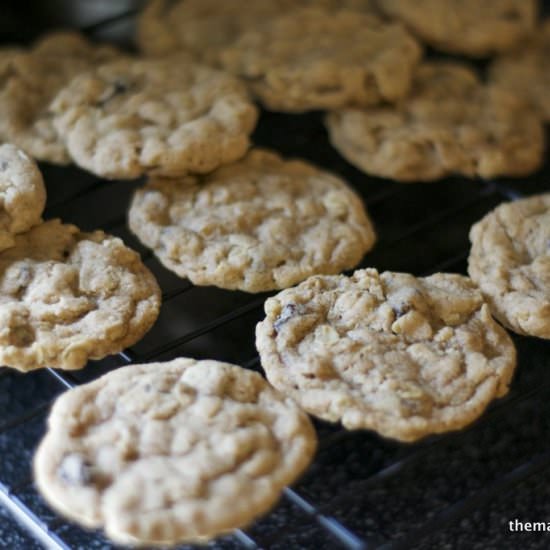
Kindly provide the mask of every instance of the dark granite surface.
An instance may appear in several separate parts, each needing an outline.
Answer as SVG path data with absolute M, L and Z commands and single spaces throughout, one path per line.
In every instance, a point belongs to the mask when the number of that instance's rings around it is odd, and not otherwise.
M 26 530 L 15 521 L 6 509 L 0 506 L 0 548 L 4 548 L 12 550 L 39 550 L 43 547 L 33 539 Z

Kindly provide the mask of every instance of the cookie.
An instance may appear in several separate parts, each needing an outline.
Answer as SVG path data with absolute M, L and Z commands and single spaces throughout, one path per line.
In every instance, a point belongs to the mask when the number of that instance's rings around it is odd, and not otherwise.
M 199 59 L 216 64 L 220 50 L 233 42 L 245 29 L 252 28 L 277 15 L 283 9 L 291 5 L 292 0 L 256 0 L 252 2 L 245 2 L 241 0 L 233 0 L 229 2 L 219 2 L 219 0 L 186 0 L 182 1 L 152 0 L 143 11 L 138 20 L 137 33 L 138 47 L 148 55 L 164 55 L 183 50 L 191 53 Z
M 375 11 L 374 0 L 256 0 L 249 2 L 238 0 L 223 2 L 216 0 L 152 0 L 140 14 L 137 27 L 137 42 L 141 51 L 148 55 L 164 55 L 183 50 L 189 52 L 196 58 L 218 66 L 220 52 L 231 44 L 242 34 L 248 30 L 258 28 L 275 17 L 301 6 L 316 5 L 333 9 L 344 8 L 370 12 Z
M 285 290 L 265 302 L 266 318 L 256 326 L 256 343 L 267 378 L 277 389 L 295 399 L 304 410 L 327 421 L 341 421 L 346 429 L 368 428 L 384 436 L 404 441 L 413 441 L 426 435 L 459 429 L 477 418 L 493 398 L 506 395 L 516 362 L 515 348 L 507 332 L 493 320 L 480 292 L 469 278 L 460 275 L 440 273 L 418 279 L 409 274 L 386 272 L 379 274 L 375 269 L 357 270 L 352 276 L 318 276 L 310 278 L 294 288 Z
M 72 225 L 64 225 L 58 220 L 51 220 L 34 227 L 27 232 L 16 236 L 14 246 L 0 253 L 0 364 L 24 371 L 45 367 L 68 369 L 81 369 L 89 359 L 97 359 L 122 350 L 138 341 L 152 325 L 158 316 L 160 304 L 160 290 L 153 276 L 141 262 L 138 254 L 125 246 L 121 240 L 99 231 L 85 234 Z
M 477 57 L 487 56 L 497 52 L 509 50 L 516 46 L 534 30 L 537 14 L 537 0 L 378 0 L 378 6 L 386 15 L 400 19 L 420 38 L 432 47 L 447 52 Z
M 35 456 L 34 469 L 37 485 L 48 502 L 62 514 L 88 527 L 103 527 L 110 538 L 121 544 L 170 544 L 200 541 L 248 524 L 271 508 L 278 499 L 283 488 L 294 481 L 311 461 L 316 447 L 316 434 L 308 418 L 289 398 L 275 391 L 259 374 L 226 363 L 179 358 L 170 362 L 128 366 L 110 373 L 91 383 L 70 390 L 55 401 L 48 423 L 49 429 Z
M 469 177 L 491 178 L 501 176 L 523 176 L 535 171 L 542 164 L 544 149 L 544 133 L 540 117 L 525 102 L 501 88 L 482 84 L 474 71 L 467 66 L 452 62 L 435 62 L 422 64 L 415 75 L 410 96 L 398 105 L 366 109 L 345 109 L 330 113 L 326 119 L 332 145 L 352 164 L 367 173 L 404 182 L 433 181 L 455 173 Z
M 395 102 L 403 98 L 409 90 L 412 73 L 421 55 L 421 49 L 416 41 L 399 23 L 385 22 L 375 16 L 351 10 L 338 11 L 303 8 L 274 19 L 257 29 L 249 30 L 221 53 L 221 62 L 227 70 L 248 82 L 250 88 L 268 109 L 279 111 L 298 112 L 316 109 L 333 109 L 349 105 L 372 105 L 384 102 Z
M 468 262 L 468 270 L 471 277 L 478 285 L 491 307 L 493 315 L 503 324 L 516 333 L 550 339 L 550 193 L 500 205 L 472 227 L 470 232 L 471 250 Z
M 491 64 L 489 71 L 490 81 L 513 92 L 531 102 L 545 120 L 550 123 L 550 20 L 546 20 L 533 34 L 530 39 L 519 49 L 499 57 Z
M 176 55 L 154 60 L 125 59 L 106 64 L 76 78 L 58 94 L 51 105 L 56 127 L 65 140 L 68 150 L 76 164 L 102 177 L 111 178 L 136 178 L 146 173 L 173 177 L 190 172 L 197 173 L 210 172 L 222 164 L 233 162 L 245 154 L 249 145 L 249 135 L 255 127 L 258 109 L 250 102 L 246 88 L 236 79 L 222 72 L 191 62 L 188 56 Z
M 56 93 L 76 75 L 99 63 L 112 59 L 119 54 L 115 49 L 107 45 L 96 46 L 76 32 L 57 32 L 46 36 L 38 42 L 28 51 L 0 50 L 0 74 L 4 75 L 0 83 L 0 140 L 13 143 L 37 159 L 59 164 L 68 164 L 70 160 L 64 145 L 53 125 L 49 105 Z
M 46 193 L 42 177 L 35 163 L 22 151 L 10 144 L 2 144 L 0 148 L 0 251 L 15 245 L 15 234 L 25 232 L 42 221 L 41 217 L 45 206 L 46 198 Z
M 146 246 L 150 247 L 167 268 L 199 285 L 214 285 L 224 288 L 258 292 L 290 286 L 316 273 L 335 273 L 354 267 L 374 244 L 375 236 L 371 223 L 360 199 L 342 180 L 305 162 L 296 160 L 288 161 L 271 152 L 258 149 L 251 151 L 243 160 L 202 177 L 189 177 L 176 180 L 153 179 L 144 187 L 136 191 L 129 212 L 129 227 Z

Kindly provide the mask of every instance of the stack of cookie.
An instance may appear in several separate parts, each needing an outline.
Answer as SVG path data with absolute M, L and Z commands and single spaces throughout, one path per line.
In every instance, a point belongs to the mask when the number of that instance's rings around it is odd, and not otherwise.
M 154 277 L 142 263 L 137 253 L 124 246 L 122 241 L 101 231 L 83 233 L 75 225 L 66 225 L 57 219 L 42 222 L 41 216 L 47 198 L 41 175 L 33 160 L 13 145 L 5 144 L 0 147 L 0 185 L 2 200 L 0 211 L 0 364 L 26 372 L 39 368 L 52 367 L 67 369 L 83 368 L 90 359 L 99 359 L 122 350 L 138 341 L 153 325 L 160 310 L 160 290 Z
M 59 32 L 48 35 L 41 39 L 29 50 L 6 48 L 0 49 L 0 140 L 13 143 L 24 150 L 36 159 L 59 164 L 69 164 L 70 158 L 62 139 L 55 127 L 50 105 L 57 92 L 76 75 L 98 64 L 115 58 L 120 53 L 112 47 L 106 45 L 94 46 L 76 32 Z
M 130 212 L 130 226 L 168 268 L 194 282 L 254 292 L 285 288 L 317 273 L 335 273 L 355 267 L 376 241 L 372 224 L 359 197 L 341 179 L 302 161 L 286 161 L 273 152 L 247 149 L 257 113 L 246 88 L 237 78 L 178 53 L 151 60 L 129 57 L 109 47 L 92 45 L 75 33 L 58 33 L 44 38 L 28 51 L 7 51 L 0 107 L 5 109 L 0 138 L 13 141 L 40 160 L 63 164 L 71 161 L 103 178 L 128 179 L 148 174 L 150 181 L 136 192 Z M 47 500 L 61 513 L 88 527 L 103 527 L 112 539 L 123 544 L 168 544 L 184 540 L 200 541 L 247 524 L 272 506 L 284 488 L 300 474 L 313 458 L 317 440 L 311 422 L 290 398 L 277 392 L 259 375 L 232 365 L 179 359 L 170 363 L 128 367 L 64 394 L 54 406 L 47 434 L 35 458 L 36 482 Z M 152 325 L 160 309 L 160 289 L 137 255 L 116 239 L 99 231 L 89 234 L 55 220 L 41 222 L 46 193 L 34 162 L 13 146 L 5 146 L 24 166 L 6 163 L 9 179 L 4 253 L 0 253 L 2 311 L 0 315 L 0 362 L 23 371 L 44 367 L 75 369 L 136 343 Z M 57 64 L 61 69 L 48 78 L 48 71 Z M 34 79 L 44 79 L 44 87 L 37 86 Z
M 91 44 L 78 34 L 65 32 L 45 37 L 27 51 L 7 48 L 0 51 L 0 139 L 14 143 L 39 160 L 61 163 L 72 161 L 104 178 L 135 178 L 145 174 L 169 177 L 207 173 L 244 157 L 258 115 L 250 96 L 269 109 L 293 113 L 314 110 L 330 110 L 325 121 L 333 144 L 348 161 L 369 174 L 404 181 L 432 181 L 453 174 L 485 178 L 526 175 L 540 167 L 544 151 L 543 118 L 547 118 L 547 74 L 548 24 L 537 25 L 535 0 L 422 2 L 358 0 L 339 2 L 328 0 L 262 0 L 245 7 L 238 1 L 221 3 L 216 0 L 153 0 L 138 21 L 138 44 L 147 57 L 131 57 L 111 47 Z M 422 61 L 422 41 L 436 49 L 473 57 L 501 54 L 489 68 L 489 83 L 485 83 L 473 66 L 453 61 Z
M 540 167 L 544 152 L 543 118 L 548 116 L 548 23 L 537 27 L 536 0 L 447 1 L 376 0 L 255 2 L 253 7 L 234 0 L 221 7 L 216 0 L 166 2 L 153 0 L 139 20 L 138 44 L 146 54 L 155 55 L 184 50 L 196 58 L 227 70 L 244 81 L 255 98 L 268 109 L 292 113 L 313 110 L 331 110 L 325 120 L 332 144 L 351 163 L 368 174 L 400 181 L 433 181 L 456 173 L 469 177 L 525 176 Z M 421 42 L 437 50 L 477 58 L 500 54 L 491 67 L 489 83 L 485 83 L 474 67 L 460 61 L 421 61 Z
M 70 160 L 101 177 L 110 178 L 135 178 L 146 173 L 154 173 L 167 176 L 211 171 L 221 164 L 234 161 L 243 156 L 249 145 L 248 136 L 256 123 L 257 111 L 248 98 L 245 87 L 236 79 L 224 73 L 193 62 L 184 54 L 153 61 L 127 56 L 109 47 L 91 44 L 77 33 L 55 33 L 40 41 L 27 52 L 4 52 L 6 60 L 0 67 L 4 74 L 0 91 L 0 139 L 13 142 L 38 159 L 56 163 L 65 163 Z
M 287 161 L 268 151 L 247 149 L 258 114 L 245 85 L 237 78 L 221 70 L 207 66 L 187 52 L 171 52 L 157 58 L 134 58 L 103 46 L 95 46 L 74 33 L 57 33 L 39 41 L 30 51 L 12 53 L 6 64 L 6 79 L 0 91 L 0 102 L 10 114 L 0 132 L 0 138 L 13 140 L 40 160 L 63 162 L 70 158 L 79 166 L 105 178 L 131 179 L 146 175 L 151 178 L 147 186 L 137 193 L 130 210 L 130 227 L 145 244 L 152 248 L 165 266 L 195 283 L 256 292 L 288 287 L 316 273 L 333 274 L 355 267 L 376 241 L 372 224 L 359 197 L 341 179 L 303 162 Z M 56 62 L 63 68 L 43 89 L 36 90 L 26 78 L 33 66 L 43 66 L 43 71 Z M 405 30 L 389 28 L 387 32 L 405 36 Z M 31 96 L 33 109 L 25 111 L 26 98 Z M 73 47 L 70 56 L 60 54 L 69 46 Z M 403 94 L 398 85 L 394 94 Z
M 51 35 L 27 50 L 7 49 L 0 51 L 0 140 L 11 141 L 39 160 L 75 164 L 106 179 L 148 178 L 134 194 L 129 211 L 129 227 L 168 269 L 194 283 L 250 292 L 283 290 L 265 302 L 265 319 L 257 325 L 256 344 L 268 380 L 234 365 L 180 358 L 168 363 L 132 365 L 63 394 L 53 407 L 48 431 L 35 457 L 36 481 L 45 498 L 61 513 L 90 528 L 101 527 L 120 544 L 167 544 L 203 541 L 247 524 L 274 505 L 283 488 L 299 476 L 313 458 L 317 437 L 306 412 L 349 429 L 370 428 L 385 437 L 406 441 L 461 428 L 478 417 L 492 400 L 507 393 L 516 365 L 515 345 L 497 320 L 517 332 L 549 338 L 548 195 L 501 207 L 471 229 L 470 277 L 441 273 L 426 277 L 367 269 L 341 274 L 358 266 L 377 238 L 361 198 L 341 178 L 303 161 L 285 159 L 271 151 L 249 147 L 258 112 L 254 99 L 268 109 L 293 113 L 323 109 L 332 144 L 354 165 L 370 174 L 405 182 L 437 180 L 454 173 L 471 177 L 520 176 L 538 169 L 544 154 L 543 116 L 545 112 L 547 25 L 541 35 L 513 51 L 536 26 L 535 1 L 461 2 L 346 0 L 257 0 L 251 2 L 207 0 L 151 1 L 139 20 L 138 42 L 145 57 L 131 56 L 68 32 Z M 47 366 L 72 369 L 128 346 L 142 337 L 157 317 L 161 297 L 156 282 L 135 253 L 104 232 L 84 233 L 57 220 L 41 222 L 45 193 L 39 173 L 31 160 L 13 146 L 2 146 L 0 156 L 5 216 L 0 216 L 0 362 L 24 371 Z M 453 61 L 422 61 L 422 41 L 433 48 L 474 57 L 506 52 L 492 66 L 488 85 L 470 65 Z M 534 88 L 519 85 L 515 70 L 538 83 Z

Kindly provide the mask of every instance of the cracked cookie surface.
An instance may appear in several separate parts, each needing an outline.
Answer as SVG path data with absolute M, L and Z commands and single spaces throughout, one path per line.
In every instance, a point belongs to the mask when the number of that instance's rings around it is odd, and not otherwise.
M 536 170 L 542 162 L 544 150 L 544 133 L 541 118 L 526 102 L 499 87 L 483 85 L 474 71 L 465 65 L 451 62 L 434 62 L 421 65 L 415 74 L 410 96 L 397 106 L 335 111 L 327 115 L 326 121 L 332 145 L 351 163 L 367 173 L 404 182 L 415 181 L 430 181 L 454 174 L 485 178 L 526 175 Z
M 57 95 L 51 106 L 55 119 L 55 126 L 65 139 L 68 150 L 76 164 L 102 177 L 113 178 L 135 178 L 147 173 L 173 177 L 188 173 L 205 173 L 242 157 L 249 148 L 249 136 L 257 120 L 257 109 L 251 102 L 245 87 L 238 80 L 227 74 L 192 62 L 188 56 L 182 54 L 154 60 L 126 59 L 105 64 L 76 78 Z
M 111 46 L 91 44 L 81 35 L 75 32 L 56 32 L 45 36 L 29 50 L 0 50 L 0 140 L 13 143 L 38 160 L 61 164 L 67 164 L 71 161 L 63 141 L 54 127 L 49 105 L 59 90 L 78 74 L 98 64 L 115 58 L 119 53 Z
M 307 416 L 288 398 L 278 393 L 258 374 L 227 363 L 179 358 L 170 362 L 128 366 L 110 373 L 91 383 L 70 390 L 55 402 L 49 420 L 49 429 L 36 454 L 34 467 L 37 484 L 44 496 L 59 512 L 89 527 L 103 527 L 110 538 L 122 544 L 169 544 L 200 541 L 245 525 L 271 508 L 278 499 L 283 488 L 294 481 L 311 461 L 316 447 L 316 434 Z
M 477 283 L 490 305 L 494 316 L 504 325 L 521 334 L 550 339 L 550 194 L 543 194 L 500 205 L 472 227 L 470 232 L 471 250 L 468 262 L 468 271 L 473 280 Z
M 378 7 L 387 15 L 401 20 L 419 37 L 435 48 L 452 53 L 481 57 L 511 49 L 534 30 L 537 12 L 537 0 L 440 0 L 378 0 Z
M 550 121 L 550 20 L 547 20 L 519 49 L 496 58 L 491 65 L 489 71 L 490 81 L 513 92 L 529 101 L 539 111 L 546 121 Z
M 138 19 L 137 41 L 141 50 L 147 55 L 165 55 L 180 50 L 188 51 L 199 59 L 218 66 L 220 53 L 248 30 L 260 27 L 275 17 L 301 6 L 315 5 L 330 9 L 354 9 L 364 12 L 372 12 L 376 10 L 373 0 L 256 0 L 252 2 L 244 0 L 234 0 L 223 2 L 216 0 L 153 0 L 147 6 Z
M 149 329 L 157 318 L 160 306 L 160 290 L 153 276 L 141 262 L 138 254 L 125 246 L 121 240 L 99 231 L 84 234 L 72 225 L 62 225 L 59 220 L 50 220 L 34 227 L 27 232 L 16 236 L 14 246 L 0 253 L 0 364 L 25 371 L 46 367 L 76 369 L 84 367 L 88 359 L 99 359 L 109 354 L 118 352 L 138 341 Z
M 41 217 L 45 206 L 46 198 L 46 192 L 41 174 L 36 165 L 25 153 L 13 145 L 4 143 L 0 148 L 0 252 L 14 245 L 15 234 L 24 232 L 42 221 Z
M 129 226 L 142 242 L 153 250 L 167 268 L 199 285 L 214 285 L 225 288 L 257 292 L 290 286 L 316 273 L 336 273 L 354 267 L 374 244 L 375 234 L 361 199 L 342 180 L 303 161 L 282 159 L 278 154 L 255 148 L 242 160 L 202 177 L 190 177 L 173 180 L 154 179 L 135 193 L 129 212 Z
M 462 428 L 479 416 L 493 398 L 506 395 L 516 362 L 515 348 L 507 332 L 493 320 L 480 292 L 469 278 L 460 275 L 438 274 L 419 279 L 407 274 L 387 272 L 380 274 L 374 269 L 358 270 L 351 276 L 316 276 L 267 300 L 265 304 L 266 318 L 256 326 L 256 343 L 267 378 L 275 387 L 292 397 L 308 412 L 328 421 L 340 421 L 348 429 L 369 428 L 384 436 L 411 442 L 426 435 Z
M 230 72 L 244 79 L 265 106 L 273 110 L 296 112 L 318 109 L 331 109 L 352 105 L 372 105 L 384 102 L 395 102 L 403 98 L 409 90 L 413 71 L 421 55 L 421 47 L 400 23 L 382 21 L 376 16 L 349 10 L 337 11 L 305 8 L 295 10 L 243 35 L 234 43 L 226 48 L 221 55 L 222 65 Z

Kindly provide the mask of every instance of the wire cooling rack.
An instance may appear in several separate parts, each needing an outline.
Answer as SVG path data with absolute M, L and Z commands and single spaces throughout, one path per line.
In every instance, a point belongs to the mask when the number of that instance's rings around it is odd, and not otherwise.
M 517 336 L 520 364 L 509 395 L 493 404 L 479 421 L 464 431 L 426 439 L 408 446 L 383 439 L 368 431 L 349 432 L 322 422 L 316 422 L 321 445 L 314 464 L 295 486 L 286 490 L 276 509 L 250 527 L 214 541 L 208 546 L 221 549 L 296 548 L 400 549 L 427 548 L 549 548 L 550 533 L 518 533 L 509 531 L 508 522 L 518 518 L 528 521 L 544 521 L 550 517 L 547 495 L 550 487 L 550 342 Z M 115 356 L 91 363 L 83 370 L 69 373 L 50 369 L 24 375 L 0 367 L 0 503 L 29 531 L 29 539 L 19 543 L 0 539 L 0 546 L 28 550 L 33 542 L 51 549 L 114 549 L 98 532 L 85 531 L 61 519 L 47 507 L 33 486 L 30 466 L 34 449 L 41 438 L 50 405 L 61 392 L 123 365 L 186 356 L 223 360 L 261 371 L 254 345 L 254 326 L 262 317 L 262 304 L 268 294 L 257 295 L 194 286 L 167 271 L 127 230 L 126 214 L 131 194 L 142 182 L 107 182 L 75 168 L 44 166 L 49 201 L 44 218 L 59 217 L 86 230 L 101 228 L 120 237 L 140 254 L 163 288 L 163 304 L 158 323 L 140 343 Z M 346 163 L 329 145 L 320 113 L 293 116 L 263 112 L 253 142 L 274 149 L 285 155 L 305 158 L 342 176 L 363 196 L 380 236 L 376 247 L 360 265 L 424 275 L 442 270 L 465 273 L 469 226 L 500 202 L 550 190 L 550 163 L 537 174 L 524 180 L 474 181 L 454 177 L 434 184 L 399 184 L 365 176 Z M 87 28 L 92 33 L 133 15 L 129 11 Z

